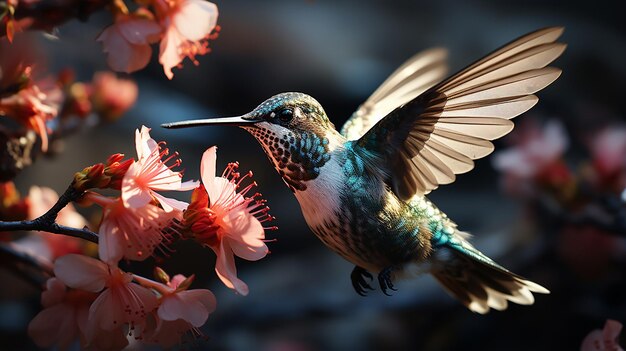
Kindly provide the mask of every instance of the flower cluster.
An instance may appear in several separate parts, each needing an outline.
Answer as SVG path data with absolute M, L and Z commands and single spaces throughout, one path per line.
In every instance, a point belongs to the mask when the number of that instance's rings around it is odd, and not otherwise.
M 153 343 L 165 347 L 175 346 L 185 334 L 203 325 L 210 314 L 215 310 L 216 302 L 213 293 L 205 289 L 188 290 L 193 279 L 178 275 L 171 280 L 163 273 L 167 280 L 161 283 L 125 272 L 117 267 L 86 256 L 71 254 L 57 259 L 54 265 L 55 277 L 48 280 L 41 301 L 44 308 L 29 324 L 28 332 L 36 343 L 43 348 L 56 345 L 61 349 L 67 349 L 76 339 L 80 339 L 82 348 L 97 349 L 123 349 L 128 343 L 127 335 L 147 343 Z
M 594 330 L 585 337 L 581 345 L 581 351 L 625 351 L 619 344 L 618 340 L 622 329 L 622 325 L 620 322 L 613 320 L 607 320 L 603 329 L 601 330 Z
M 263 222 L 272 221 L 273 217 L 268 214 L 269 209 L 258 192 L 251 196 L 246 196 L 257 183 L 252 183 L 237 192 L 242 182 L 253 175 L 250 171 L 242 177 L 238 171 L 238 163 L 230 163 L 220 177 L 215 177 L 216 147 L 212 147 L 205 152 L 202 158 L 201 169 L 202 185 L 194 190 L 191 203 L 185 212 L 183 224 L 180 228 L 180 233 L 185 237 L 190 237 L 211 248 L 217 256 L 216 273 L 225 285 L 243 295 L 248 295 L 248 287 L 244 282 L 237 278 L 234 260 L 234 255 L 252 261 L 259 260 L 267 255 L 268 249 L 264 241 L 264 229 L 273 230 L 277 227 L 263 227 Z
M 107 62 L 113 70 L 130 73 L 143 68 L 149 63 L 152 51 L 151 44 L 159 42 L 159 61 L 163 67 L 165 74 L 169 79 L 173 78 L 172 68 L 179 66 L 186 57 L 190 58 L 194 64 L 199 64 L 195 57 L 209 52 L 208 41 L 216 38 L 219 28 L 217 24 L 218 10 L 216 5 L 210 2 L 202 0 L 151 0 L 138 2 L 139 7 L 135 12 L 130 12 L 122 0 L 113 1 L 114 23 L 106 28 L 97 38 L 103 45 L 104 51 L 108 56 Z
M 110 72 L 99 72 L 94 75 L 92 82 L 76 82 L 73 73 L 69 70 L 62 71 L 56 79 L 52 77 L 36 79 L 36 55 L 32 52 L 34 43 L 26 39 L 10 44 L 3 37 L 0 41 L 0 116 L 10 118 L 22 127 L 15 131 L 3 127 L 0 131 L 0 138 L 6 138 L 10 144 L 15 144 L 10 152 L 5 148 L 0 153 L 1 163 L 3 167 L 0 171 L 0 181 L 12 180 L 21 169 L 30 164 L 39 150 L 44 153 L 59 150 L 51 147 L 51 143 L 87 125 L 93 125 L 94 120 L 105 122 L 114 121 L 133 105 L 138 95 L 137 85 L 130 80 L 120 79 Z M 42 145 L 37 150 L 27 143 L 36 143 L 35 132 Z M 29 139 L 29 133 L 33 133 L 33 137 Z M 88 121 L 87 117 L 95 117 Z
M 96 39 L 102 43 L 109 65 L 114 71 L 130 73 L 143 68 L 149 63 L 152 52 L 151 44 L 159 43 L 159 61 L 162 65 L 165 74 L 169 79 L 173 78 L 172 68 L 179 66 L 185 58 L 189 58 L 194 64 L 198 64 L 196 57 L 210 52 L 209 41 L 217 38 L 220 28 L 217 24 L 218 10 L 216 4 L 203 0 L 135 0 L 131 6 L 134 10 L 130 10 L 124 0 L 105 1 L 95 0 L 86 5 L 80 1 L 53 2 L 44 6 L 37 7 L 39 1 L 27 1 L 11 0 L 0 4 L 0 37 L 6 35 L 8 41 L 13 43 L 16 33 L 30 28 L 50 31 L 56 26 L 82 11 L 90 13 L 106 7 L 113 13 L 113 23 L 104 29 Z M 77 12 L 74 7 L 79 7 L 83 10 Z
M 182 180 L 182 172 L 175 170 L 181 163 L 177 152 L 170 152 L 165 142 L 156 142 L 149 134 L 150 129 L 144 126 L 135 132 L 136 159 L 126 159 L 120 154 L 113 155 L 104 163 L 96 164 L 76 173 L 71 188 L 82 195 L 79 201 L 81 205 L 99 205 L 104 209 L 98 232 L 98 260 L 68 251 L 47 256 L 54 261 L 54 277 L 49 279 L 42 300 L 43 310 L 30 323 L 29 332 L 37 344 L 44 347 L 56 345 L 63 350 L 79 338 L 83 347 L 93 349 L 121 349 L 128 343 L 126 334 L 146 343 L 155 343 L 165 347 L 175 346 L 185 335 L 200 335 L 199 329 L 216 307 L 215 296 L 208 290 L 188 290 L 193 278 L 177 275 L 171 278 L 161 269 L 155 270 L 159 282 L 123 271 L 117 267 L 121 260 L 142 261 L 165 249 L 176 239 L 190 239 L 210 248 L 216 253 L 215 272 L 225 285 L 243 296 L 249 293 L 248 286 L 237 277 L 234 255 L 255 262 L 268 254 L 264 231 L 277 228 L 263 226 L 274 218 L 268 214 L 269 209 L 259 193 L 251 193 L 257 184 L 251 180 L 252 172 L 240 175 L 237 163 L 229 163 L 221 176 L 216 176 L 216 147 L 208 148 L 201 160 L 201 182 Z M 37 206 L 30 206 L 30 219 L 39 216 L 57 200 L 56 194 L 46 189 L 33 188 L 29 200 L 39 199 Z M 84 225 L 84 219 L 67 206 L 57 217 L 57 222 L 79 227 Z M 191 203 L 163 196 L 162 191 L 192 191 Z M 112 189 L 120 191 L 118 196 L 104 196 L 96 189 Z
M 557 233 L 559 255 L 579 276 L 589 278 L 598 277 L 609 271 L 611 264 L 626 253 L 626 240 L 621 237 L 626 230 L 626 157 L 626 128 L 622 126 L 602 129 L 588 134 L 590 160 L 584 160 L 573 168 L 564 158 L 569 139 L 563 126 L 558 121 L 548 121 L 543 127 L 531 120 L 520 126 L 520 130 L 512 135 L 515 145 L 509 149 L 496 153 L 493 159 L 495 168 L 502 172 L 502 183 L 506 192 L 526 201 L 530 208 L 538 209 L 538 218 L 552 217 L 559 226 L 549 231 Z

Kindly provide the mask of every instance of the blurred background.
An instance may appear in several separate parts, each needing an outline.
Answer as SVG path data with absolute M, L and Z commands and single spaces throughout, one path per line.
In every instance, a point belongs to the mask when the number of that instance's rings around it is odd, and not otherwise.
M 52 158 L 39 159 L 15 180 L 21 193 L 33 185 L 48 186 L 61 193 L 72 179 L 73 173 L 120 151 L 134 157 L 134 130 L 142 125 L 153 128 L 151 135 L 181 153 L 186 179 L 198 179 L 200 155 L 208 146 L 219 145 L 218 169 L 237 159 L 243 170 L 252 169 L 280 230 L 267 232 L 271 254 L 259 262 L 238 261 L 239 277 L 250 286 L 250 295 L 242 298 L 225 287 L 213 273 L 213 253 L 187 241 L 176 244 L 176 252 L 161 265 L 170 273 L 197 274 L 196 287 L 208 286 L 217 296 L 218 307 L 202 330 L 209 340 L 197 341 L 197 349 L 294 351 L 321 350 L 576 350 L 590 330 L 601 328 L 608 318 L 626 322 L 626 226 L 604 226 L 566 214 L 576 206 L 562 199 L 560 184 L 508 177 L 507 169 L 496 170 L 491 156 L 478 161 L 474 170 L 428 196 L 463 229 L 473 234 L 475 246 L 506 267 L 552 290 L 550 295 L 539 295 L 534 306 L 510 305 L 507 310 L 478 316 L 447 295 L 429 275 L 399 283 L 391 298 L 377 290 L 362 298 L 354 292 L 349 278 L 353 266 L 323 246 L 306 226 L 296 199 L 273 170 L 257 142 L 243 130 L 221 127 L 174 130 L 160 129 L 160 123 L 196 118 L 247 113 L 269 96 L 286 91 L 300 91 L 316 97 L 338 128 L 393 70 L 416 52 L 436 46 L 448 48 L 451 73 L 519 36 L 543 27 L 557 25 L 567 27 L 562 39 L 569 47 L 554 65 L 563 69 L 562 77 L 539 94 L 539 104 L 515 120 L 522 130 L 541 129 L 548 120 L 560 122 L 570 141 L 560 157 L 572 175 L 567 180 L 579 181 L 594 164 L 593 140 L 606 128 L 621 129 L 626 121 L 626 30 L 621 1 L 423 1 L 390 1 L 324 0 L 260 1 L 218 1 L 220 37 L 211 43 L 212 53 L 198 58 L 199 67 L 187 61 L 170 82 L 164 75 L 155 55 L 147 68 L 131 75 L 140 88 L 136 105 L 117 122 L 88 129 L 63 140 L 62 151 Z M 38 36 L 49 73 L 71 66 L 79 79 L 89 80 L 95 71 L 107 69 L 105 56 L 95 38 L 111 20 L 110 13 L 94 13 L 86 23 L 71 21 L 55 30 L 56 39 Z M 39 311 L 39 292 L 19 280 L 10 279 L 0 290 L 0 350 L 36 350 L 25 332 L 27 323 Z M 618 217 L 624 205 L 617 190 L 598 193 L 598 207 Z M 522 145 L 518 131 L 496 143 L 496 151 Z M 150 272 L 153 261 L 135 265 L 133 270 Z M 516 186 L 531 187 L 530 193 L 516 191 Z

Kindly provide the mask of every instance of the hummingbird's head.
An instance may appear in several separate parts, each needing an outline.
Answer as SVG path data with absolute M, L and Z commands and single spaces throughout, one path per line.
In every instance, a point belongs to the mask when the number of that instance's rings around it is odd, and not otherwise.
M 178 128 L 194 126 L 225 124 L 239 126 L 252 134 L 261 145 L 270 160 L 287 185 L 294 191 L 306 191 L 306 182 L 315 179 L 319 174 L 321 168 L 330 158 L 331 146 L 337 144 L 342 138 L 328 118 L 321 105 L 312 97 L 302 93 L 290 92 L 276 95 L 266 100 L 249 113 L 241 116 L 187 121 L 164 124 L 165 128 Z

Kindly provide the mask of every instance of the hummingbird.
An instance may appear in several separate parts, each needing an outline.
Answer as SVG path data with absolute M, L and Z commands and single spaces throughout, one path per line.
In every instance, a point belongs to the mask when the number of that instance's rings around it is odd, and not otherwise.
M 512 119 L 533 107 L 539 100 L 534 94 L 560 77 L 561 69 L 547 66 L 565 51 L 566 44 L 556 42 L 563 32 L 563 27 L 550 27 L 524 35 L 446 79 L 446 50 L 431 49 L 414 56 L 398 68 L 350 117 L 340 131 L 336 130 L 320 103 L 307 94 L 295 92 L 282 93 L 269 98 L 250 112 L 240 116 L 192 120 L 163 124 L 164 128 L 180 128 L 211 125 L 230 125 L 239 127 L 250 133 L 259 143 L 284 182 L 294 194 L 310 229 L 325 245 L 355 265 L 351 275 L 352 285 L 358 294 L 365 295 L 376 281 L 384 295 L 395 289 L 394 281 L 407 276 L 408 272 L 430 273 L 452 295 L 472 311 L 483 314 L 492 309 L 505 310 L 510 302 L 527 305 L 535 303 L 533 293 L 549 294 L 546 288 L 508 270 L 482 253 L 470 243 L 470 235 L 463 231 L 425 196 L 440 185 L 452 183 L 457 175 L 473 170 L 475 160 L 486 156 L 494 150 L 493 141 L 514 129 Z

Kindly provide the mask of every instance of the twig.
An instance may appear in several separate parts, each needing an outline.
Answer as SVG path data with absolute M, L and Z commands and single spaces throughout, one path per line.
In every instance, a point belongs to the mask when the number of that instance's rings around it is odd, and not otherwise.
M 70 185 L 51 209 L 41 216 L 33 220 L 4 222 L 0 221 L 0 232 L 5 231 L 43 231 L 56 234 L 60 234 L 79 238 L 93 242 L 98 244 L 98 235 L 90 230 L 86 227 L 81 229 L 61 225 L 55 222 L 59 211 L 71 202 L 79 199 L 83 194 L 78 191 L 71 185 Z
M 553 199 L 546 196 L 539 198 L 540 207 L 550 213 L 557 219 L 564 223 L 578 225 L 590 225 L 613 235 L 624 237 L 626 236 L 626 204 L 622 203 L 619 199 L 609 194 L 609 196 L 596 196 L 594 200 L 575 212 L 571 212 L 564 208 Z
M 45 30 L 47 31 L 72 19 L 76 18 L 82 21 L 86 21 L 91 14 L 100 10 L 111 3 L 111 0 L 58 0 L 54 1 L 50 0 L 42 0 L 38 1 L 20 1 L 13 16 L 17 20 L 28 18 L 32 19 L 32 23 L 25 29 Z M 0 37 L 6 36 L 6 30 L 5 26 L 0 26 Z
M 54 275 L 52 266 L 48 261 L 44 262 L 36 257 L 15 248 L 15 246 L 10 243 L 6 245 L 0 244 L 0 260 L 3 264 L 2 266 L 13 270 L 16 275 L 30 283 L 38 289 L 42 288 L 46 279 Z

